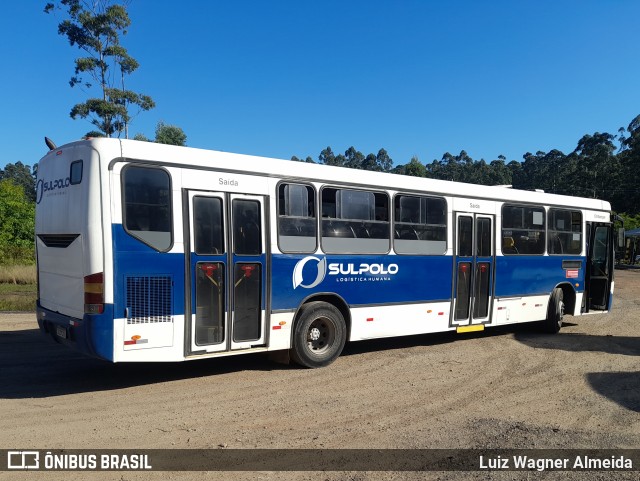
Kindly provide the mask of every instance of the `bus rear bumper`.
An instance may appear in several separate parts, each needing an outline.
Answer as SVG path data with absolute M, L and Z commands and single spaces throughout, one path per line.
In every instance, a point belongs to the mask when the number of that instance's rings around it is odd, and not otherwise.
M 98 315 L 86 315 L 81 319 L 75 318 L 46 309 L 38 301 L 36 311 L 38 323 L 41 332 L 50 336 L 54 341 L 65 345 L 88 356 L 111 361 L 113 357 L 113 340 L 105 342 L 105 330 L 102 326 L 114 324 L 108 321 L 109 315 L 112 311 L 112 305 L 109 310 L 105 304 L 105 313 Z M 108 331 L 113 334 L 113 327 Z

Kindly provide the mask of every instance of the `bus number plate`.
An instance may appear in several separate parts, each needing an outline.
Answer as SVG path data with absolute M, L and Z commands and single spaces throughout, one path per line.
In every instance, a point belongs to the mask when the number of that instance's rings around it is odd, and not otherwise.
M 67 338 L 67 333 L 66 328 L 65 328 L 61 326 L 57 326 L 56 329 L 56 333 L 58 337 L 65 339 Z

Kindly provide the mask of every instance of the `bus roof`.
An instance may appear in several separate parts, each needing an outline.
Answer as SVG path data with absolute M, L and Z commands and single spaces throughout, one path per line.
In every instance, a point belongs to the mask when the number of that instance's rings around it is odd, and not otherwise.
M 485 199 L 489 200 L 577 207 L 608 212 L 611 208 L 609 202 L 597 199 L 577 197 L 514 189 L 503 186 L 489 186 L 386 173 L 354 169 L 225 152 L 131 140 L 96 138 L 63 145 L 57 151 L 83 143 L 88 144 L 99 151 L 108 150 L 120 152 L 121 158 L 103 159 L 108 161 L 127 159 L 167 166 L 183 167 L 210 170 L 229 173 L 253 174 L 285 179 L 351 185 L 355 187 L 387 189 L 451 196 Z

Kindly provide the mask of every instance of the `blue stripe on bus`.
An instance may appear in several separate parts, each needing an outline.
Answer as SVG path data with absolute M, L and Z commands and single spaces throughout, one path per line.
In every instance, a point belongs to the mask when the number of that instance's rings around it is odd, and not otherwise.
M 296 310 L 303 300 L 316 293 L 336 293 L 350 305 L 389 304 L 443 301 L 451 300 L 453 279 L 453 258 L 448 256 L 374 255 L 302 255 L 274 254 L 271 259 L 271 310 Z M 126 233 L 121 225 L 113 225 L 114 253 L 114 317 L 124 317 L 126 305 L 126 276 L 170 276 L 172 280 L 172 315 L 183 315 L 185 307 L 184 254 L 158 252 Z M 570 282 L 578 292 L 583 292 L 586 258 L 578 256 L 499 256 L 495 258 L 495 297 L 512 297 L 548 294 L 561 282 Z M 567 277 L 567 271 L 562 268 L 562 260 L 582 260 L 582 268 L 573 270 L 578 277 Z M 206 256 L 209 261 L 216 262 L 216 256 Z M 190 261 L 205 260 L 198 255 Z
M 504 256 L 496 257 L 496 274 L 495 297 L 513 297 L 531 295 L 549 294 L 559 283 L 566 282 L 572 284 L 577 292 L 584 291 L 584 283 L 586 258 L 577 256 Z M 582 268 L 565 270 L 562 266 L 562 260 L 582 260 Z M 570 271 L 576 271 L 577 277 L 567 277 Z
M 337 293 L 350 305 L 360 305 L 445 300 L 451 298 L 452 269 L 452 258 L 444 256 L 334 255 L 278 255 L 272 256 L 272 309 L 277 310 L 296 309 L 304 299 L 315 293 Z
M 185 287 L 184 279 L 185 265 L 185 256 L 181 253 L 167 253 L 159 252 L 127 234 L 121 224 L 114 224 L 112 229 L 114 248 L 114 318 L 125 318 L 126 303 L 126 283 L 128 277 L 136 277 L 151 278 L 161 276 L 167 276 L 171 278 L 171 303 L 172 315 L 183 315 L 185 310 L 185 301 L 184 297 Z

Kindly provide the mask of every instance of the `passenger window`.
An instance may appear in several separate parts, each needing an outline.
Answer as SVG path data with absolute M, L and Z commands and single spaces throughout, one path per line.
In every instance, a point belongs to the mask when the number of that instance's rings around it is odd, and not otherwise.
M 549 236 L 548 241 L 548 250 L 549 254 L 580 254 L 582 251 L 582 212 L 558 209 L 550 209 L 548 215 Z
M 457 255 L 463 257 L 468 257 L 473 256 L 473 221 L 472 217 L 466 216 L 460 216 L 458 219 L 458 248 Z
M 317 246 L 317 228 L 314 190 L 311 186 L 296 184 L 280 184 L 278 188 L 278 236 L 279 246 L 282 252 L 301 253 L 311 253 L 315 251 Z
M 195 252 L 200 255 L 214 255 L 224 253 L 223 218 L 222 202 L 220 198 L 212 197 L 197 196 L 193 198 L 194 222 Z
M 323 188 L 321 192 L 322 204 L 322 246 L 324 251 L 328 253 L 385 253 L 389 251 L 390 241 L 389 200 L 387 195 L 383 193 L 330 188 Z
M 476 218 L 476 255 L 482 257 L 488 257 L 492 255 L 491 223 L 491 219 L 487 218 Z
M 240 255 L 260 255 L 262 252 L 262 242 L 261 226 L 260 203 L 252 200 L 247 200 L 233 199 L 233 235 L 234 253 Z
M 402 195 L 397 195 L 394 200 L 394 247 L 396 252 L 402 254 L 416 254 L 435 255 L 444 254 L 446 250 L 447 222 L 447 212 L 445 199 L 437 198 Z
M 502 209 L 502 252 L 506 255 L 537 255 L 544 254 L 545 250 L 545 213 L 543 207 L 522 206 L 504 205 Z
M 129 234 L 158 251 L 168 251 L 172 244 L 171 182 L 168 172 L 161 169 L 131 165 L 124 168 L 122 172 L 124 220 L 124 227 Z

